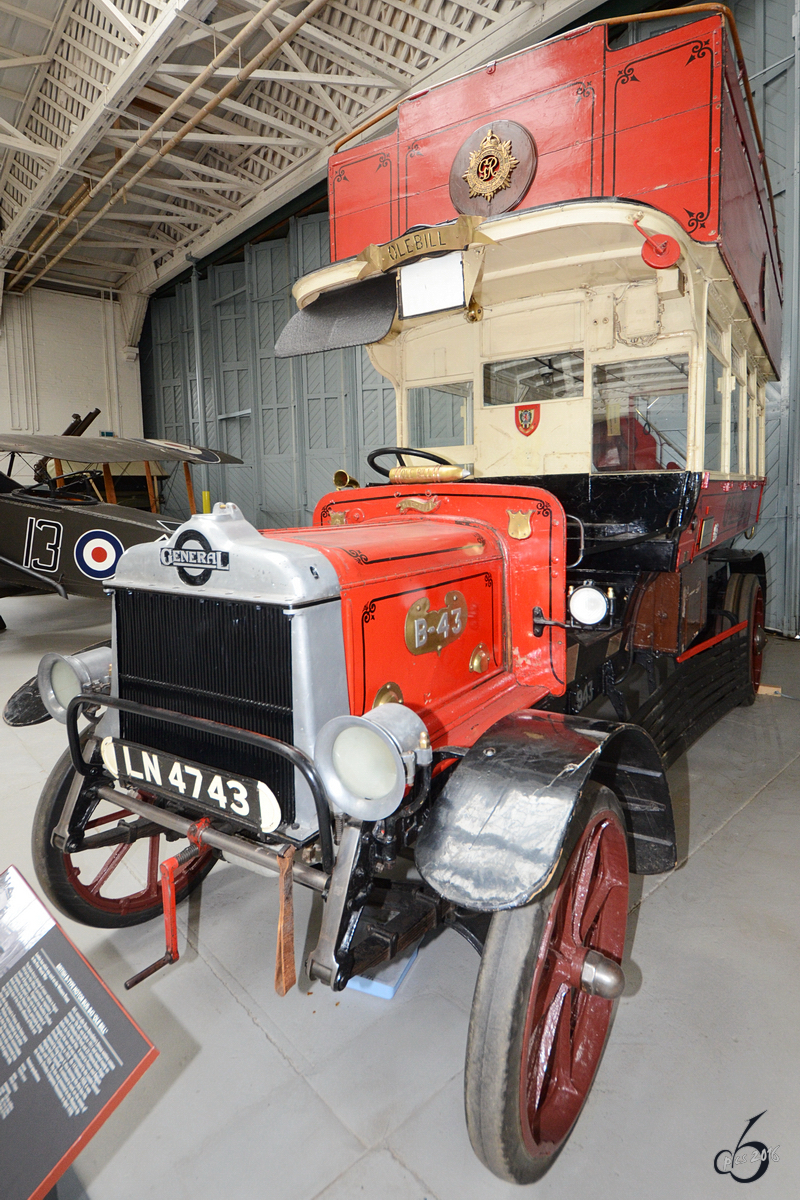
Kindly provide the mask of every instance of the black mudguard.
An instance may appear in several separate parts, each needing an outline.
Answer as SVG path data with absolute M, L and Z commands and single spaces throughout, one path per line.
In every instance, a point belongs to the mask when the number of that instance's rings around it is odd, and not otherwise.
M 3 718 L 6 724 L 13 726 L 24 726 L 37 724 L 52 719 L 42 701 L 38 685 L 38 676 L 34 677 L 23 684 L 9 697 L 3 712 Z
M 37 724 L 52 719 L 41 698 L 37 675 L 24 683 L 10 696 L 4 708 L 3 719 L 9 726 L 24 726 Z M 84 647 L 74 653 L 79 654 L 98 648 L 112 645 L 109 638 Z
M 527 710 L 504 717 L 476 742 L 450 777 L 417 841 L 416 862 L 423 879 L 448 900 L 473 910 L 492 911 L 522 906 L 544 889 L 556 866 L 569 828 L 588 783 L 595 782 L 608 786 L 616 795 L 625 815 L 631 871 L 642 875 L 670 871 L 676 864 L 675 828 L 669 790 L 659 753 L 650 736 L 638 727 L 561 714 Z

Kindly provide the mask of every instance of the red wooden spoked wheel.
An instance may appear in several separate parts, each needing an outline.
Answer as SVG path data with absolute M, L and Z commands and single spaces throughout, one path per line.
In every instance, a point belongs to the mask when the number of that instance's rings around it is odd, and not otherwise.
M 762 673 L 764 648 L 766 644 L 764 595 L 758 576 L 750 573 L 736 573 L 731 576 L 726 589 L 724 609 L 736 615 L 738 622 L 748 621 L 747 638 L 749 650 L 747 672 L 747 689 L 746 696 L 742 703 L 748 705 L 753 704 L 757 695 Z
M 757 584 L 752 606 L 749 631 L 751 652 L 750 663 L 750 676 L 754 694 L 757 694 L 762 674 L 764 648 L 766 641 L 766 635 L 764 625 L 765 613 L 764 598 L 762 588 Z
M 613 811 L 600 811 L 583 831 L 556 892 L 538 954 L 526 1015 L 520 1075 L 520 1115 L 523 1138 L 530 1155 L 552 1155 L 565 1141 L 587 1097 L 603 1051 L 611 1019 L 612 1002 L 581 990 L 581 973 L 587 950 L 597 950 L 618 964 L 623 956 L 627 916 L 628 864 L 625 833 Z
M 131 825 L 136 819 L 124 806 L 97 800 L 85 828 L 87 847 L 68 854 L 53 848 L 50 839 L 61 815 L 74 774 L 67 752 L 59 760 L 44 787 L 35 816 L 32 837 L 33 859 L 38 879 L 45 893 L 64 914 L 84 924 L 100 927 L 122 927 L 144 922 L 159 916 L 163 912 L 159 862 L 178 853 L 189 844 L 184 838 L 168 842 L 161 832 L 153 832 L 132 842 L 114 841 L 116 828 L 122 820 Z M 211 849 L 203 848 L 198 856 L 179 868 L 175 875 L 176 898 L 180 901 L 197 886 L 214 865 L 216 859 Z M 104 835 L 110 844 L 93 847 L 91 843 Z
M 525 908 L 495 914 L 484 950 L 471 1015 L 465 1079 L 467 1121 L 473 1147 L 486 1166 L 500 1177 L 521 1184 L 533 1182 L 546 1172 L 565 1144 L 588 1095 L 602 1056 L 614 1013 L 614 1000 L 593 992 L 585 959 L 603 964 L 622 981 L 617 969 L 624 952 L 628 897 L 628 860 L 624 821 L 616 799 L 606 788 L 596 788 L 577 815 L 566 852 L 546 892 Z

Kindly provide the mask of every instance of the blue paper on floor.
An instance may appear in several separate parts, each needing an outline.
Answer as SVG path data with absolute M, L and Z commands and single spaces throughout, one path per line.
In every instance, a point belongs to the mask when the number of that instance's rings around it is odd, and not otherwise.
M 388 962 L 382 963 L 361 975 L 352 977 L 347 984 L 348 988 L 386 999 L 392 999 L 411 968 L 417 957 L 419 949 L 419 942 Z

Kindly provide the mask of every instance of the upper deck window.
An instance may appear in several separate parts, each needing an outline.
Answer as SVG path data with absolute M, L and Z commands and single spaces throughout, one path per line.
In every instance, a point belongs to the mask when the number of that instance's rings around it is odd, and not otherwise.
M 689 360 L 687 353 L 597 365 L 593 369 L 593 470 L 600 472 L 683 470 L 686 465 Z
M 579 352 L 566 352 L 483 364 L 483 401 L 485 406 L 520 404 L 583 396 L 584 387 L 584 369 L 583 354 Z
M 472 414 L 473 382 L 469 381 L 448 381 L 429 386 L 408 388 L 408 417 L 410 445 L 421 448 L 432 447 L 463 446 L 472 443 Z

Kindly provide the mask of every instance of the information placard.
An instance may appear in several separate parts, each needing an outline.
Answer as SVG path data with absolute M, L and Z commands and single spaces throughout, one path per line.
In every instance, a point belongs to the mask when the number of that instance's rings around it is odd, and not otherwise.
M 47 911 L 15 867 L 0 873 L 0 1175 L 3 1200 L 40 1200 L 52 1189 L 58 1178 L 159 1054 Z

